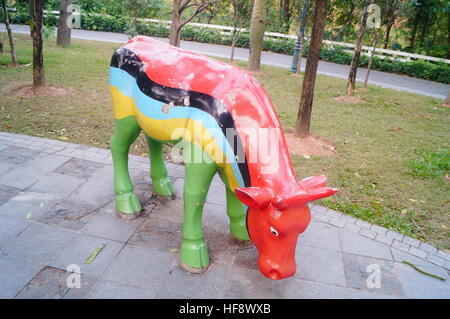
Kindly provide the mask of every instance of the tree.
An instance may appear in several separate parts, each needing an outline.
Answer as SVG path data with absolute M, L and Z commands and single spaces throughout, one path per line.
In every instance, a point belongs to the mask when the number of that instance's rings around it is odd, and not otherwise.
M 4 37 L 0 36 L 0 53 L 4 53 L 4 50 L 3 45 L 4 47 L 3 42 L 3 38 Z
M 230 61 L 233 62 L 236 43 L 240 33 L 245 23 L 250 15 L 251 9 L 251 4 L 246 0 L 232 0 L 233 18 L 233 24 L 232 39 L 231 52 Z
M 180 45 L 180 38 L 181 30 L 185 25 L 191 21 L 200 13 L 204 10 L 210 5 L 218 2 L 220 0 L 173 0 L 172 15 L 170 34 L 170 38 L 169 40 L 170 44 L 179 47 Z M 188 11 L 188 8 L 191 12 L 185 20 L 181 19 L 184 12 Z
M 0 0 L 2 1 L 2 5 L 4 17 L 4 21 L 7 32 L 10 48 L 11 57 L 13 66 L 17 66 L 18 65 L 16 52 L 14 40 L 12 34 L 7 6 L 7 0 Z
M 260 70 L 261 55 L 263 43 L 265 24 L 266 23 L 265 19 L 266 15 L 265 8 L 265 0 L 255 0 L 253 5 L 252 12 L 252 16 L 250 30 L 250 48 L 248 66 L 248 70 L 254 72 Z
M 306 66 L 302 88 L 302 92 L 301 96 L 296 128 L 298 137 L 305 137 L 309 135 L 310 131 L 310 122 L 312 107 L 314 92 L 315 81 L 320 54 L 327 10 L 327 0 L 315 0 L 314 18 Z
M 69 25 L 69 20 L 71 16 L 71 12 L 67 12 L 70 5 L 72 5 L 73 0 L 61 0 L 59 20 L 59 23 L 57 33 L 57 45 L 62 46 L 69 46 L 71 43 L 71 25 Z
M 32 24 L 31 33 L 33 44 L 33 90 L 38 89 L 43 87 L 46 85 L 45 78 L 43 59 L 43 36 L 42 32 L 43 24 L 43 6 L 44 0 L 32 0 Z
M 353 96 L 354 94 L 356 79 L 357 70 L 361 53 L 362 43 L 363 38 L 366 27 L 367 20 L 368 14 L 367 6 L 371 4 L 373 0 L 367 0 L 366 5 L 364 9 L 361 21 L 358 32 L 355 46 L 354 53 L 351 64 L 350 69 L 347 86 L 347 95 Z

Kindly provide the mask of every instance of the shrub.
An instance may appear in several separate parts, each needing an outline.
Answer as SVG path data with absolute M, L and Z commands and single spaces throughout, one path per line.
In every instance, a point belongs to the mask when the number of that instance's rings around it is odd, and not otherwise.
M 136 32 L 143 35 L 165 38 L 169 37 L 170 31 L 167 25 L 153 23 L 142 21 L 137 22 L 136 30 L 131 30 L 131 19 L 126 17 L 118 17 L 106 15 L 92 14 L 84 14 L 81 20 L 81 28 L 89 30 L 117 32 L 130 34 Z M 445 83 L 450 83 L 450 65 L 443 63 L 433 63 L 422 61 L 401 62 L 399 61 L 374 57 L 372 65 L 372 69 L 393 73 L 404 74 L 413 77 Z M 223 35 L 217 30 L 206 28 L 190 26 L 185 26 L 181 32 L 181 39 L 191 41 L 206 43 L 226 45 L 231 45 L 232 40 L 230 35 Z M 338 46 L 330 46 L 324 45 L 319 53 L 322 60 L 346 65 L 351 64 L 352 54 L 350 51 Z M 275 39 L 265 38 L 263 44 L 263 49 L 267 51 L 286 54 L 292 54 L 295 46 L 295 41 L 292 39 Z M 18 24 L 29 24 L 30 18 L 28 12 L 16 12 L 11 15 L 12 21 Z M 248 32 L 241 32 L 236 42 L 236 47 L 249 48 L 250 41 Z M 46 26 L 57 26 L 58 22 L 58 17 L 51 15 L 47 15 L 44 21 Z M 358 65 L 363 67 L 367 66 L 369 58 L 362 54 Z M 308 43 L 305 43 L 302 54 L 305 58 L 308 53 Z M 3 17 L 0 17 L 0 22 L 2 22 Z

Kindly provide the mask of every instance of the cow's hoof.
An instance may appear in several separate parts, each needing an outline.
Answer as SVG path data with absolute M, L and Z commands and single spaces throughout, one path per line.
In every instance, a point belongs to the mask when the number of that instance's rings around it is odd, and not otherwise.
M 197 274 L 201 274 L 207 271 L 209 267 L 209 265 L 205 266 L 207 267 L 196 268 L 189 266 L 184 263 L 180 260 L 179 263 L 179 267 L 185 271 L 189 272 L 190 273 Z
M 248 249 L 254 246 L 250 240 L 244 240 L 237 238 L 232 234 L 229 234 L 228 241 L 228 243 L 232 246 L 237 246 L 237 249 Z
M 157 178 L 152 179 L 152 184 L 153 190 L 157 195 L 166 197 L 170 197 L 174 198 L 175 196 L 175 191 L 173 185 L 171 181 L 168 177 L 164 177 L 166 178 L 156 179 Z
M 207 268 L 209 264 L 209 258 L 208 251 L 206 243 L 202 240 L 192 240 L 184 239 L 181 245 L 180 252 L 180 264 L 187 266 L 187 268 L 182 266 L 187 271 L 196 273 L 200 273 L 204 272 Z M 196 269 L 196 271 L 191 271 L 192 269 Z
M 135 219 L 139 216 L 142 209 L 141 205 L 137 196 L 132 193 L 122 194 L 116 195 L 115 206 L 117 212 L 120 217 L 127 220 Z

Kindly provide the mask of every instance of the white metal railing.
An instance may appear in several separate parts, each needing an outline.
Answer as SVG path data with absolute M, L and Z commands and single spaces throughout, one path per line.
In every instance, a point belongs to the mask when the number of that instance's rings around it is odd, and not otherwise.
M 401 62 L 407 62 L 416 59 L 435 62 L 441 62 L 450 64 L 450 60 L 446 59 L 422 55 L 399 51 L 390 50 L 379 48 L 375 48 L 374 52 L 374 56 L 385 59 L 395 60 Z M 225 35 L 229 35 L 233 32 L 234 28 L 230 26 L 215 25 L 191 22 L 187 25 L 219 30 L 220 34 Z M 323 43 L 331 47 L 339 46 L 348 51 L 353 51 L 355 44 L 351 43 L 339 42 L 327 40 L 323 40 Z M 294 40 L 297 39 L 297 35 L 292 35 L 275 32 L 265 32 L 265 37 L 273 39 L 290 39 Z M 168 28 L 172 21 L 166 20 L 151 19 L 145 18 L 141 18 L 137 20 L 166 25 Z M 367 46 L 362 46 L 362 50 L 361 54 L 369 56 L 373 53 L 373 47 Z M 50 11 L 44 10 L 44 13 L 49 14 L 59 15 L 59 11 Z M 240 32 L 246 32 L 247 30 L 243 28 Z M 15 10 L 13 7 L 9 10 Z

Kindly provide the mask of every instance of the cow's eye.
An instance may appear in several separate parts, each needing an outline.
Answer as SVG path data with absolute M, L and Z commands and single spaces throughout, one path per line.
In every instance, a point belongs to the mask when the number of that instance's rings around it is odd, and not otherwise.
M 270 230 L 273 235 L 278 236 L 279 236 L 279 235 L 278 231 L 271 226 L 270 225 Z

